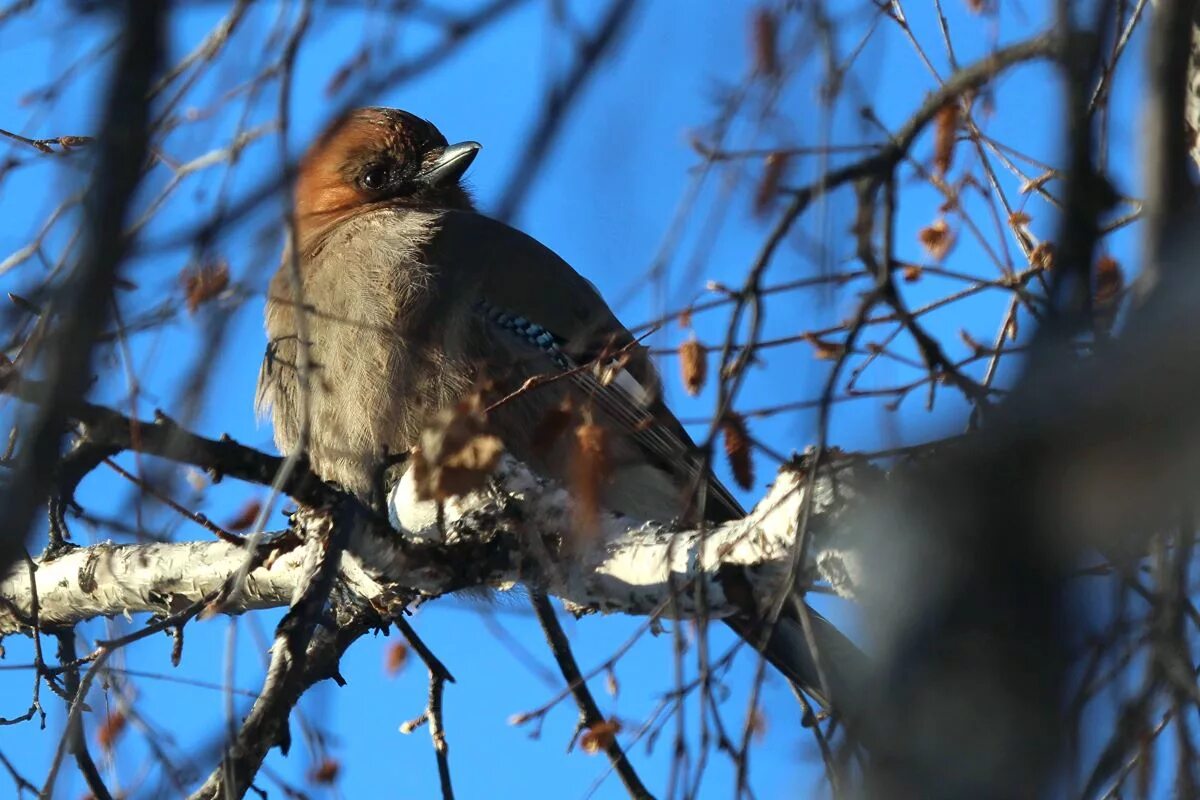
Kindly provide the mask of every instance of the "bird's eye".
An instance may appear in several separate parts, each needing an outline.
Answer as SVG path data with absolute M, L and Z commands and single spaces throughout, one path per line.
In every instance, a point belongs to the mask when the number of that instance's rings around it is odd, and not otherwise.
M 370 190 L 379 190 L 385 187 L 388 183 L 389 171 L 384 165 L 371 165 L 363 174 L 361 180 L 364 187 Z

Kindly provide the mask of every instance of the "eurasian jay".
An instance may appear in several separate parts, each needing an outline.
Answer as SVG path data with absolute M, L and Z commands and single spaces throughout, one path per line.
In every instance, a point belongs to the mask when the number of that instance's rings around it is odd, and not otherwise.
M 270 284 L 265 316 L 269 343 L 259 380 L 258 403 L 271 409 L 276 443 L 283 453 L 293 452 L 303 438 L 297 336 L 306 328 L 309 363 L 307 456 L 315 473 L 370 502 L 384 458 L 410 451 L 433 415 L 487 385 L 503 396 L 534 375 L 570 373 L 516 396 L 488 413 L 488 424 L 512 455 L 543 475 L 570 483 L 573 436 L 538 436 L 547 417 L 568 407 L 604 429 L 607 458 L 598 500 L 606 509 L 641 519 L 696 519 L 696 498 L 704 497 L 703 517 L 714 524 L 744 515 L 730 491 L 702 467 L 692 439 L 662 401 L 658 374 L 646 351 L 617 319 L 593 286 L 539 241 L 478 212 L 460 181 L 481 147 L 472 141 L 451 145 L 432 124 L 404 111 L 366 107 L 342 117 L 317 140 L 300 163 L 295 195 L 295 223 L 304 317 L 300 326 L 288 256 Z M 824 688 L 798 619 L 786 613 L 761 651 L 789 680 L 824 704 L 846 692 L 863 654 L 828 622 L 812 611 L 813 632 L 829 686 Z M 725 620 L 748 641 L 762 645 L 758 620 L 751 613 Z M 595 361 L 614 371 L 608 380 L 587 366 Z

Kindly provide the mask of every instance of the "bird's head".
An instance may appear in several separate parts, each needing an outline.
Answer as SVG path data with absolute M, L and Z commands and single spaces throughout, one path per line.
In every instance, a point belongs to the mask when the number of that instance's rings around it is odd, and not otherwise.
M 471 141 L 451 145 L 432 123 L 399 109 L 372 107 L 353 110 L 333 123 L 315 142 L 300 162 L 295 194 L 296 216 L 299 237 L 302 247 L 347 218 L 384 207 L 402 207 L 428 210 L 473 208 L 471 198 L 460 181 L 481 146 Z

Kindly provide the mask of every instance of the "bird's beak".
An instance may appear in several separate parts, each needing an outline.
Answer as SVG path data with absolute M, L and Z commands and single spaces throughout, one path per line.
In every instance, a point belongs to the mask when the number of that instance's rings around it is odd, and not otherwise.
M 462 177 L 482 147 L 478 142 L 469 141 L 447 146 L 430 166 L 418 176 L 419 180 L 429 186 L 435 188 L 445 186 L 455 182 Z

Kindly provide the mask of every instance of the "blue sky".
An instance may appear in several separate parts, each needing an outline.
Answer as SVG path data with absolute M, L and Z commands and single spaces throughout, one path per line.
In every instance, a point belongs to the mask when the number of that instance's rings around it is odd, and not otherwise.
M 714 118 L 718 99 L 743 79 L 749 70 L 748 15 L 744 5 L 671 1 L 648 3 L 634 12 L 630 35 L 594 77 L 546 161 L 516 224 L 555 250 L 598 286 L 632 325 L 702 294 L 706 279 L 738 285 L 770 223 L 752 216 L 745 185 L 728 196 L 712 176 L 672 259 L 666 291 L 654 290 L 644 278 L 700 159 L 687 141 Z M 446 725 L 459 797 L 583 797 L 608 769 L 604 758 L 564 752 L 576 715 L 566 703 L 550 714 L 538 739 L 507 723 L 511 715 L 541 705 L 560 684 L 527 606 L 519 596 L 487 604 L 451 599 L 420 609 L 413 624 L 459 680 L 446 694 Z M 198 367 L 209 379 L 191 427 L 272 450 L 269 428 L 253 417 L 252 398 L 262 348 L 261 293 L 278 257 L 278 206 L 249 214 L 216 248 L 248 300 L 176 315 L 162 330 L 130 337 L 129 354 L 105 358 L 95 396 L 147 417 L 156 407 L 189 418 L 185 385 Z M 474 138 L 485 146 L 468 175 L 485 212 L 501 194 L 548 81 L 569 56 L 543 2 L 513 11 L 454 58 L 397 90 L 367 98 L 371 104 L 400 106 L 435 122 L 451 141 Z M 432 797 L 438 779 L 426 731 L 403 737 L 396 728 L 423 708 L 426 675 L 414 660 L 393 679 L 382 668 L 388 640 L 366 637 L 342 662 L 348 686 L 323 685 L 305 697 L 300 713 L 343 769 L 333 796 Z M 175 677 L 220 684 L 229 668 L 236 687 L 252 691 L 259 685 L 275 614 L 230 621 L 223 618 L 188 625 L 183 665 L 171 669 L 169 640 L 153 638 L 127 649 L 115 663 L 160 676 L 136 680 L 135 707 L 162 732 L 155 738 L 175 754 L 191 754 L 204 772 L 224 716 L 221 691 L 174 682 Z M 936 84 L 896 25 L 885 20 L 848 76 L 846 92 L 830 118 L 818 99 L 819 50 L 804 31 L 786 32 L 804 56 L 771 118 L 735 127 L 733 139 L 746 146 L 879 141 L 857 112 L 866 103 L 894 130 Z M 69 24 L 52 6 L 0 29 L 0 127 L 32 136 L 91 133 L 98 108 L 99 72 L 86 73 L 48 114 L 20 104 L 20 98 L 101 40 L 102 19 Z M 400 52 L 419 52 L 430 40 L 429 30 L 385 24 L 356 12 L 322 11 L 299 57 L 289 151 L 302 150 L 343 95 L 326 98 L 325 84 L 365 35 L 391 38 Z M 753 782 L 760 798 L 806 795 L 822 780 L 818 756 L 780 679 L 771 679 L 763 699 L 767 731 L 753 752 Z M 961 429 L 964 405 L 946 388 L 929 414 L 918 391 L 893 412 L 874 399 L 841 405 L 834 418 L 830 441 L 847 449 L 874 449 Z M 996 113 L 982 122 L 987 133 L 1051 163 L 1058 148 L 1058 85 L 1040 65 L 1017 70 L 993 87 Z M 43 161 L 14 171 L 0 185 L 0 259 L 24 245 L 56 202 L 80 180 L 79 158 Z M 767 275 L 772 284 L 849 264 L 852 198 L 843 191 L 813 209 Z M 634 729 L 673 682 L 670 636 L 645 637 L 616 668 L 621 692 L 614 698 L 595 682 L 602 707 Z M 828 367 L 804 343 L 765 352 L 738 405 L 748 410 L 819 395 Z M 1045 23 L 1043 3 L 1002 4 L 997 19 L 975 16 L 954 0 L 944 3 L 960 63 L 1036 32 Z M 767 338 L 836 324 L 852 313 L 861 284 L 777 295 L 767 306 Z M 204 538 L 204 531 L 149 503 L 139 510 L 119 477 L 99 472 L 86 481 L 78 499 L 91 513 L 124 518 L 183 539 Z M 177 276 L 192 254 L 187 248 L 143 254 L 126 273 L 139 287 L 121 296 L 126 320 L 180 293 Z M 1132 44 L 1114 102 L 1112 167 L 1120 190 L 1136 193 L 1133 146 L 1141 35 Z M 986 292 L 929 317 L 953 358 L 969 354 L 959 329 L 986 343 L 995 335 L 1006 295 Z M 49 713 L 46 731 L 29 724 L 0 730 L 0 750 L 37 783 L 43 778 L 64 718 L 59 702 L 44 694 Z M 175 472 L 124 455 L 121 463 L 165 479 L 176 497 L 220 521 L 262 490 L 224 484 L 197 492 Z M 915 233 L 935 219 L 942 199 L 904 169 L 897 231 L 900 258 L 927 262 Z M 200 105 L 259 62 L 256 48 L 276 11 L 262 3 L 230 46 L 231 59 L 193 90 Z M 565 622 L 582 666 L 596 666 L 639 628 L 640 619 L 591 618 Z M 147 234 L 162 240 L 201 217 L 220 188 L 221 173 L 209 172 L 188 183 L 167 203 Z M 781 451 L 800 450 L 814 440 L 816 414 L 807 410 L 753 421 L 752 433 Z M 183 162 L 217 145 L 232 125 L 229 116 L 183 127 L 166 142 L 170 157 Z M 236 194 L 280 169 L 274 137 L 249 146 L 230 186 Z M 931 3 L 907 3 L 912 32 L 943 77 L 949 72 Z M 172 34 L 175 57 L 189 50 L 221 14 L 206 2 L 176 13 Z M 672 726 L 649 753 L 641 742 L 630 751 L 637 770 L 656 792 L 666 785 Z M 662 362 L 671 403 L 682 418 L 703 418 L 714 405 L 711 389 L 694 399 L 683 393 L 674 359 Z M 872 3 L 834 3 L 845 55 L 870 23 Z M 313 752 L 295 723 L 292 755 L 268 759 L 272 771 L 303 784 Z M 723 708 L 731 725 L 739 727 L 753 661 L 746 657 L 734 668 Z M 20 669 L 0 672 L 5 716 L 24 711 L 31 675 Z M 964 234 L 945 266 L 990 279 L 996 272 Z M 717 754 L 710 762 L 702 797 L 729 797 L 734 775 L 728 760 Z M 136 779 L 146 747 L 130 731 L 120 746 L 120 781 Z M 943 295 L 961 284 L 931 277 L 905 288 L 912 305 Z M 724 310 L 695 316 L 695 332 L 704 342 L 720 342 L 727 319 Z M 4 291 L 31 286 L 44 269 L 32 263 L 0 278 Z M 881 386 L 912 377 L 907 367 L 882 364 L 864 384 Z M 1045 205 L 1029 203 L 1035 234 L 1052 235 L 1054 220 Z M 29 663 L 29 642 L 15 638 L 5 642 L 7 664 Z M 218 355 L 200 346 L 227 310 L 230 314 Z M 1109 243 L 1114 256 L 1131 265 L 1135 237 L 1123 233 Z M 788 180 L 799 184 L 816 176 L 818 160 L 796 160 Z M 688 332 L 671 324 L 653 338 L 655 346 L 674 347 Z M 77 522 L 73 529 L 79 542 L 121 537 Z M 119 620 L 82 628 L 89 638 L 138 624 Z M 774 468 L 760 458 L 757 484 L 744 500 L 760 495 Z M 61 797 L 79 797 L 81 786 L 68 771 L 59 783 Z M 592 796 L 622 797 L 621 785 L 610 775 Z M 818 603 L 853 630 L 852 609 Z M 933 143 L 925 136 L 912 155 L 928 165 Z M 51 253 L 65 246 L 66 225 L 47 238 Z M 150 176 L 146 200 L 168 178 L 161 168 Z M 512 651 L 519 644 L 543 668 L 534 671 Z M 970 152 L 960 145 L 956 169 L 971 168 Z M 99 713 L 113 700 L 98 692 L 91 703 Z M 272 116 L 274 89 L 255 119 Z M 137 374 L 138 392 L 131 396 L 126 374 Z M 1004 175 L 1011 198 L 1021 181 Z

